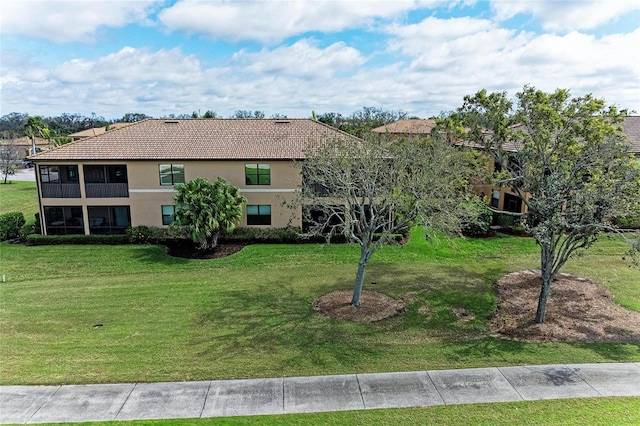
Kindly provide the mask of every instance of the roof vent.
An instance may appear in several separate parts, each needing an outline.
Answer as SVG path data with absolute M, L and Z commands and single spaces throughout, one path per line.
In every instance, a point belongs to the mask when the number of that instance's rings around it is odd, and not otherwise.
M 168 120 L 163 122 L 166 124 L 179 124 L 179 121 L 175 120 Z
M 292 123 L 288 120 L 279 120 L 274 122 L 276 123 L 274 124 L 288 124 Z

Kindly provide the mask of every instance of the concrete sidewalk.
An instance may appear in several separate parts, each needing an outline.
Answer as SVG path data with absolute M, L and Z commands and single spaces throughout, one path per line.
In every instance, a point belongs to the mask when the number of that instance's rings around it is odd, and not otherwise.
M 640 363 L 615 363 L 611 364 L 590 364 L 508 367 L 324 376 L 189 382 L 53 386 L 0 386 L 0 423 L 86 422 L 91 421 L 160 419 L 296 413 L 494 402 L 565 398 L 616 396 L 640 396 Z

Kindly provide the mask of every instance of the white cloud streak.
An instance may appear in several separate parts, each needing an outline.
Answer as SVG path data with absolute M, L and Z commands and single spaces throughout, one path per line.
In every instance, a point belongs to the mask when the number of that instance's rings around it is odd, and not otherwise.
M 255 40 L 265 43 L 277 43 L 289 37 L 312 31 L 329 32 L 336 32 L 346 29 L 371 25 L 379 18 L 389 18 L 416 8 L 417 2 L 410 0 L 378 1 L 357 1 L 353 0 L 339 1 L 300 0 L 294 1 L 244 1 L 240 2 L 218 1 L 184 0 L 160 12 L 158 18 L 169 30 L 201 34 L 214 38 L 234 41 Z M 443 2 L 429 2 L 435 4 Z
M 545 30 L 557 32 L 592 29 L 609 22 L 628 13 L 635 12 L 639 17 L 640 5 L 639 0 L 535 0 L 492 0 L 491 5 L 496 14 L 496 19 L 503 21 L 520 14 L 528 14 L 533 16 Z
M 238 109 L 258 110 L 298 117 L 308 117 L 311 111 L 349 113 L 366 106 L 405 110 L 411 114 L 425 117 L 456 108 L 464 96 L 480 89 L 505 90 L 513 94 L 527 84 L 549 91 L 566 87 L 576 96 L 592 93 L 620 106 L 640 110 L 640 31 L 600 36 L 579 31 L 541 34 L 504 28 L 499 21 L 489 16 L 483 18 L 463 17 L 443 19 L 433 15 L 411 25 L 397 21 L 376 23 L 375 32 L 384 45 L 372 54 L 363 54 L 355 41 L 334 41 L 324 44 L 316 33 L 258 49 L 241 47 L 215 66 L 206 65 L 206 58 L 193 54 L 185 54 L 183 48 L 148 48 L 120 47 L 111 53 L 92 59 L 76 58 L 48 67 L 26 59 L 18 51 L 3 51 L 0 78 L 2 94 L 2 113 L 17 111 L 48 115 L 95 112 L 109 118 L 117 118 L 128 112 L 141 112 L 156 116 L 211 109 L 226 117 Z M 415 6 L 412 1 L 396 5 L 392 2 L 376 3 L 355 11 L 355 3 L 330 2 L 304 3 L 316 16 L 291 2 L 276 2 L 269 11 L 262 3 L 251 3 L 240 13 L 236 2 L 208 3 L 185 1 L 165 10 L 173 13 L 160 18 L 173 30 L 202 32 L 213 37 L 260 40 L 271 43 L 301 32 L 314 31 L 334 31 L 355 25 L 365 26 L 381 16 L 389 17 Z M 279 15 L 285 6 L 295 9 L 286 21 Z M 503 18 L 530 10 L 520 8 L 501 13 Z M 176 13 L 189 7 L 188 20 Z M 100 25 L 115 25 L 116 19 L 105 19 Z M 250 24 L 260 16 L 262 23 L 254 28 Z M 213 19 L 208 30 L 204 27 L 207 19 Z M 336 9 L 326 16 L 329 7 Z
M 2 3 L 0 18 L 0 30 L 3 35 L 16 34 L 38 39 L 43 39 L 58 43 L 80 42 L 87 43 L 95 41 L 95 35 L 100 27 L 108 27 L 115 28 L 124 26 L 128 24 L 144 22 L 152 9 L 159 4 L 158 0 L 114 1 L 100 0 L 96 1 L 86 0 L 61 1 L 31 0 L 9 0 Z

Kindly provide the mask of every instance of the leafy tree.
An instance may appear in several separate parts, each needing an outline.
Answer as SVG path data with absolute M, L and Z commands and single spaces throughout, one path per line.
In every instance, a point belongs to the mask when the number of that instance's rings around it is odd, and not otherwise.
M 233 118 L 241 118 L 245 119 L 247 118 L 264 119 L 266 114 L 262 111 L 258 111 L 258 110 L 251 112 L 253 111 L 245 110 L 236 110 L 232 117 Z
M 17 163 L 21 156 L 19 148 L 16 143 L 15 139 L 11 139 L 6 143 L 0 144 L 0 169 L 4 177 L 4 184 L 7 184 L 8 176 L 14 174 L 17 167 Z
M 145 115 L 147 114 L 139 113 L 127 113 L 119 120 L 120 122 L 131 123 L 141 121 L 152 117 Z
M 466 98 L 457 115 L 468 129 L 472 141 L 486 146 L 502 169 L 499 176 L 502 183 L 511 187 L 527 207 L 524 217 L 527 230 L 538 242 L 541 252 L 541 288 L 535 320 L 538 324 L 544 321 L 547 300 L 552 282 L 561 268 L 571 256 L 591 246 L 602 231 L 613 229 L 607 219 L 617 212 L 628 212 L 640 199 L 640 168 L 630 155 L 624 132 L 619 124 L 627 114 L 591 95 L 571 99 L 568 90 L 558 90 L 549 94 L 526 85 L 513 101 L 504 92 L 488 93 L 484 90 Z
M 18 137 L 23 136 L 24 126 L 28 118 L 28 114 L 13 112 L 0 117 L 0 132 L 4 133 L 8 132 L 9 137 Z
M 406 232 L 411 225 L 424 225 L 432 230 L 459 232 L 463 218 L 457 214 L 458 207 L 467 195 L 468 178 L 472 172 L 468 155 L 470 151 L 458 149 L 442 140 L 421 140 L 413 139 L 391 140 L 385 135 L 371 135 L 366 141 L 353 138 L 328 140 L 308 150 L 305 161 L 298 163 L 303 177 L 298 197 L 291 207 L 303 208 L 305 231 L 328 235 L 341 234 L 361 247 L 351 304 L 355 307 L 359 305 L 367 263 L 380 245 L 391 241 L 396 234 Z
M 372 107 L 364 107 L 360 110 L 353 112 L 350 116 L 346 117 L 339 113 L 330 112 L 317 115 L 314 110 L 311 115 L 314 119 L 324 123 L 355 136 L 362 137 L 375 128 L 406 118 L 407 114 L 402 111 L 384 110 L 380 108 Z
M 174 200 L 176 207 L 174 225 L 179 226 L 185 226 L 189 231 L 192 241 L 198 244 L 201 250 L 216 248 L 218 238 L 221 232 L 230 233 L 242 216 L 242 206 L 246 199 L 239 194 L 239 189 L 231 185 L 219 177 L 214 183 L 204 178 L 198 178 L 176 186 L 176 193 Z
M 215 118 L 217 117 L 217 113 L 216 112 L 211 110 L 207 110 L 202 117 L 205 118 Z

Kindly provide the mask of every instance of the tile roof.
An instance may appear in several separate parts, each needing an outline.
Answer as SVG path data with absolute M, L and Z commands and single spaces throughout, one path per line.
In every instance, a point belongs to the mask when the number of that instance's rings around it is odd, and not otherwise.
M 25 136 L 13 140 L 16 146 L 32 146 L 32 142 L 30 137 Z M 46 139 L 35 137 L 35 142 L 36 146 L 48 146 L 50 142 Z M 2 139 L 2 143 L 4 144 L 8 143 L 13 139 Z
M 432 130 L 436 125 L 435 119 L 405 119 L 384 125 L 374 129 L 373 132 L 382 133 L 414 135 L 430 135 Z
M 630 152 L 640 155 L 640 116 L 627 116 L 622 125 L 622 126 L 627 136 L 627 139 L 630 145 Z
M 96 136 L 107 132 L 106 126 L 102 126 L 104 127 L 92 128 L 88 129 L 68 135 L 70 137 L 74 140 L 90 137 Z M 132 124 L 130 123 L 114 123 L 109 125 L 109 131 L 117 129 Z
M 148 119 L 97 136 L 79 140 L 33 157 L 34 160 L 182 160 L 243 159 L 304 159 L 304 152 L 312 143 L 331 138 L 350 138 L 357 142 L 361 140 L 319 122 L 309 119 Z

